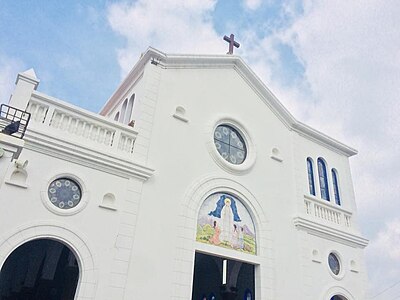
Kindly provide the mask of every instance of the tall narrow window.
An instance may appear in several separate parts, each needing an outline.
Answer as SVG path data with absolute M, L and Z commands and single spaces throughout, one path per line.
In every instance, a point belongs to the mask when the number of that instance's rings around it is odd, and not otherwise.
M 313 167 L 313 163 L 311 159 L 312 158 L 307 158 L 307 166 L 308 176 L 309 190 L 310 194 L 315 196 L 315 189 L 314 178 Z
M 322 158 L 318 158 L 317 162 L 318 166 L 318 171 L 320 187 L 321 194 L 321 198 L 326 200 L 330 201 L 329 193 L 328 180 L 326 168 L 326 165 Z
M 332 175 L 333 187 L 335 199 L 336 204 L 341 205 L 339 190 L 338 183 L 338 178 L 337 171 L 336 169 L 332 169 Z
M 115 121 L 118 121 L 119 119 L 120 114 L 121 113 L 117 112 L 114 118 Z
M 134 103 L 135 95 L 134 93 L 130 98 L 128 103 L 124 121 L 125 124 L 128 124 L 131 120 L 132 112 Z
M 125 117 L 127 106 L 128 99 L 125 99 L 122 105 L 121 112 L 119 120 L 122 124 L 123 123 L 125 119 Z

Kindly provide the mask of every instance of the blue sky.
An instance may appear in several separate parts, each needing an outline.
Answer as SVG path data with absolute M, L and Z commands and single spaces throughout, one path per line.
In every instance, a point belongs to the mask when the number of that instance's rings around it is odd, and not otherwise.
M 400 279 L 400 204 L 398 197 L 400 186 L 400 102 L 400 2 L 392 0 L 379 1 L 299 0 L 288 1 L 260 0 L 194 0 L 80 1 L 0 1 L 0 102 L 6 102 L 12 90 L 17 73 L 33 67 L 41 81 L 38 90 L 95 112 L 99 110 L 144 50 L 150 45 L 169 53 L 225 53 L 228 47 L 221 37 L 234 33 L 241 46 L 235 53 L 242 56 L 292 113 L 300 120 L 360 150 L 359 154 L 351 160 L 358 210 L 358 218 L 363 234 L 371 241 L 366 252 L 371 297 Z M 373 299 L 400 299 L 400 283 Z

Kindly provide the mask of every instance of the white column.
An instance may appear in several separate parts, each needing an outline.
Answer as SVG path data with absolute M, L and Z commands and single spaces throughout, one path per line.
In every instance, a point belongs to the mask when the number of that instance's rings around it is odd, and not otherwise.
M 31 69 L 24 72 L 18 74 L 16 81 L 16 86 L 10 100 L 9 105 L 22 110 L 26 110 L 29 101 L 31 97 L 32 92 L 36 89 L 40 81 L 37 77 L 33 69 Z

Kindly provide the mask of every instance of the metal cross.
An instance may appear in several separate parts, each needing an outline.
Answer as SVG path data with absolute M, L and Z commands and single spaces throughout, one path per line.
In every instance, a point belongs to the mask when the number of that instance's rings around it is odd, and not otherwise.
M 240 44 L 234 40 L 234 35 L 232 34 L 230 34 L 230 37 L 229 37 L 225 35 L 223 39 L 229 43 L 229 52 L 228 50 L 227 54 L 231 54 L 232 56 L 233 52 L 234 46 L 237 48 L 241 47 L 240 46 Z

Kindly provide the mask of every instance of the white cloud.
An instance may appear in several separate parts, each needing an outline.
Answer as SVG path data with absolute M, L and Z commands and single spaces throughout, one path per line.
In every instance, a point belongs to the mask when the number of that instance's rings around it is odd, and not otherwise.
M 387 286 L 400 276 L 400 269 L 392 267 L 398 265 L 400 256 L 399 221 L 389 223 L 385 229 L 383 224 L 400 212 L 398 197 L 400 185 L 400 124 L 399 120 L 400 110 L 400 51 L 398 46 L 400 42 L 400 17 L 400 7 L 396 1 L 386 1 L 384 5 L 380 2 L 372 1 L 326 1 L 303 1 L 303 12 L 295 17 L 291 25 L 274 33 L 274 38 L 289 45 L 304 67 L 304 72 L 301 85 L 297 83 L 288 89 L 277 84 L 279 94 L 282 90 L 284 96 L 293 97 L 291 102 L 296 102 L 297 115 L 315 128 L 351 144 L 360 150 L 359 154 L 351 160 L 359 212 L 365 219 L 361 223 L 364 232 L 368 233 L 372 245 L 384 243 L 381 254 L 387 256 L 376 264 L 376 253 L 372 249 L 367 251 L 367 259 L 373 288 Z M 311 97 L 313 105 L 309 105 Z
M 373 290 L 371 296 L 377 295 L 376 300 L 397 299 L 400 292 L 399 275 L 398 267 L 400 263 L 400 219 L 396 218 L 385 223 L 385 225 L 371 242 L 367 249 L 367 253 L 368 263 L 373 271 L 368 274 L 371 280 L 371 290 Z
M 119 49 L 118 56 L 123 76 L 129 71 L 140 56 L 140 52 L 145 50 L 148 46 L 152 46 L 166 52 L 195 53 L 223 53 L 227 50 L 222 39 L 215 31 L 211 18 L 211 14 L 215 7 L 216 1 L 212 0 L 140 0 L 132 3 L 116 3 L 109 6 L 108 11 L 108 20 L 113 30 L 123 36 L 127 42 L 126 47 Z
M 245 7 L 251 10 L 255 10 L 259 8 L 262 3 L 262 0 L 244 0 L 244 3 Z
M 371 249 L 375 248 L 377 252 L 381 255 L 388 255 L 395 261 L 400 262 L 400 219 L 396 219 L 389 222 L 387 222 L 385 228 L 381 230 L 378 234 L 376 239 L 371 245 Z
M 400 72 L 399 55 L 400 33 L 397 29 L 400 25 L 400 20 L 397 16 L 400 12 L 400 6 L 394 1 L 383 4 L 374 1 L 350 2 L 321 1 L 306 5 L 304 15 L 300 16 L 289 29 L 282 34 L 282 39 L 289 43 L 298 57 L 303 61 L 305 68 L 304 80 L 309 88 L 312 97 L 316 99 L 314 108 L 307 106 L 302 114 L 311 123 L 325 132 L 349 142 L 360 148 L 360 153 L 354 160 L 357 174 L 355 178 L 358 190 L 365 195 L 359 202 L 360 207 L 366 204 L 371 205 L 367 209 L 375 211 L 377 203 L 376 199 L 364 199 L 371 195 L 375 198 L 379 193 L 386 201 L 395 200 L 392 194 L 386 192 L 399 187 L 398 181 L 399 169 L 393 166 L 400 164 L 400 158 L 397 154 L 400 149 L 400 125 L 397 118 L 400 113 L 400 103 L 398 99 L 400 92 Z M 372 177 L 375 184 L 365 178 Z M 384 184 L 388 187 L 385 192 Z
M 11 58 L 0 54 L 0 103 L 8 103 L 11 94 L 15 86 L 14 84 L 16 77 L 19 72 L 24 71 L 24 66 L 22 62 L 16 59 Z

